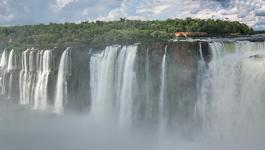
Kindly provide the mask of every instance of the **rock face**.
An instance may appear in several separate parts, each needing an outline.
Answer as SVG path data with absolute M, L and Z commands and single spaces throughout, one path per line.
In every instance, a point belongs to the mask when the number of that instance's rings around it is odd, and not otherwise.
M 137 58 L 136 69 L 139 87 L 138 98 L 142 102 L 142 106 L 140 106 L 138 112 L 142 112 L 137 116 L 143 120 L 149 120 L 151 125 L 156 124 L 159 119 L 157 118 L 161 84 L 162 59 L 166 52 L 165 89 L 164 105 L 165 109 L 164 115 L 167 116 L 165 121 L 169 128 L 187 128 L 187 124 L 191 125 L 195 124 L 193 116 L 196 100 L 196 85 L 198 66 L 198 61 L 200 58 L 199 49 L 201 44 L 203 56 L 205 54 L 205 60 L 209 61 L 208 43 L 204 42 L 170 42 L 166 43 L 151 43 L 139 45 Z
M 249 58 L 252 58 L 257 60 L 262 59 L 264 59 L 265 57 L 265 55 L 260 55 L 256 54 L 256 55 L 249 56 Z
M 65 110 L 86 111 L 93 110 L 94 105 L 97 100 L 94 95 L 111 95 L 111 97 L 101 96 L 101 104 L 107 107 L 109 112 L 118 118 L 123 118 L 122 123 L 129 119 L 130 124 L 137 126 L 148 123 L 152 127 L 156 128 L 162 122 L 166 128 L 184 128 L 188 124 L 192 125 L 194 120 L 193 114 L 196 101 L 196 85 L 198 66 L 198 61 L 203 54 L 205 61 L 209 61 L 208 43 L 204 42 L 178 42 L 158 42 L 137 44 L 129 46 L 116 45 L 107 47 L 105 50 L 93 50 L 88 47 L 84 47 L 72 48 L 67 57 L 67 68 L 72 72 L 65 77 L 61 74 L 59 78 L 63 78 L 61 90 L 64 90 L 67 94 L 67 99 L 63 99 L 62 106 Z M 16 57 L 12 58 L 6 54 L 13 55 L 10 50 L 6 50 L 2 55 L 1 65 L 1 84 L 2 94 L 7 93 L 6 89 L 13 89 L 9 96 L 23 104 L 34 105 L 45 96 L 44 107 L 39 107 L 54 111 L 56 95 L 58 91 L 56 84 L 59 77 L 58 72 L 59 66 L 63 66 L 59 62 L 65 49 L 41 50 L 31 50 L 23 51 L 23 56 L 20 52 L 16 52 Z M 47 79 L 43 76 L 41 71 L 46 68 Z M 49 57 L 44 57 L 45 51 L 49 51 Z M 48 89 L 38 87 L 39 82 L 44 87 Z M 20 93 L 19 96 L 12 97 L 16 93 Z M 91 66 L 91 61 L 95 61 L 93 66 Z M 93 93 L 96 87 L 98 93 Z M 34 79 L 29 77 L 34 75 Z M 10 57 L 10 61 L 6 62 Z M 123 116 L 127 116 L 125 120 Z M 167 118 L 162 120 L 160 118 Z M 130 102 L 126 101 L 130 99 Z M 103 115 L 105 110 L 103 109 Z M 46 62 L 51 61 L 52 63 Z

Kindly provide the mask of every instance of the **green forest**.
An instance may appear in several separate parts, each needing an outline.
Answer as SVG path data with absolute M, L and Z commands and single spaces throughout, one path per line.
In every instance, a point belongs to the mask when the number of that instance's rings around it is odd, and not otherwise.
M 39 47 L 43 48 L 62 47 L 71 46 L 81 44 L 90 45 L 94 47 L 100 47 L 112 44 L 123 44 L 140 42 L 159 41 L 165 41 L 174 38 L 174 32 L 207 32 L 209 36 L 228 36 L 247 35 L 252 33 L 253 29 L 244 24 L 236 21 L 220 20 L 209 19 L 207 20 L 187 18 L 186 20 L 179 19 L 155 20 L 151 21 L 129 20 L 122 18 L 118 21 L 110 21 L 106 22 L 102 21 L 74 23 L 68 23 L 58 24 L 56 23 L 32 25 L 16 26 L 10 26 L 0 27 L 0 48 L 11 47 L 9 48 L 24 49 L 30 47 Z

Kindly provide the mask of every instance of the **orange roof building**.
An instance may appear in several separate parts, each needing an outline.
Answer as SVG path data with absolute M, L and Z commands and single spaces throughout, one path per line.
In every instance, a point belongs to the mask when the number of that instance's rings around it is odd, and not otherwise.
M 209 35 L 205 32 L 176 32 L 175 35 L 177 37 L 183 37 L 187 38 L 189 36 L 204 36 Z

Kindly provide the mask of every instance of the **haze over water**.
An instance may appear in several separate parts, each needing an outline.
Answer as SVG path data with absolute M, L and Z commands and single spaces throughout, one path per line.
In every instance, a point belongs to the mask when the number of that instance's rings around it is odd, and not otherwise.
M 91 57 L 84 66 L 90 67 L 90 71 L 82 74 L 90 77 L 89 88 L 82 88 L 86 92 L 91 92 L 91 109 L 80 112 L 67 110 L 66 104 L 71 98 L 70 83 L 69 77 L 75 73 L 71 71 L 76 63 L 71 50 L 67 49 L 62 52 L 58 66 L 58 75 L 55 84 L 55 103 L 51 103 L 48 95 L 49 91 L 49 75 L 54 66 L 48 62 L 53 61 L 54 55 L 53 51 L 32 50 L 24 51 L 21 64 L 17 60 L 15 51 L 3 51 L 1 59 L 1 91 L 6 97 L 1 97 L 0 104 L 0 145 L 3 150 L 47 150 L 71 150 L 75 149 L 112 150 L 162 150 L 179 149 L 190 150 L 197 149 L 202 150 L 206 149 L 260 150 L 264 149 L 265 127 L 265 106 L 264 102 L 265 80 L 265 42 L 238 41 L 228 42 L 206 42 L 209 49 L 210 58 L 205 55 L 206 49 L 202 42 L 198 42 L 195 51 L 199 54 L 191 60 L 186 56 L 180 62 L 177 58 L 182 49 L 172 49 L 172 45 L 166 45 L 157 50 L 151 49 L 144 49 L 140 52 L 138 44 L 126 46 L 112 45 L 101 51 L 93 51 L 86 54 Z M 15 90 L 17 86 L 20 90 L 19 102 L 15 100 L 16 95 Z M 16 75 L 19 75 L 19 86 L 14 84 Z M 19 65 L 23 65 L 21 70 L 17 71 Z M 40 65 L 35 65 L 35 56 L 37 61 Z M 196 66 L 196 72 L 193 69 L 192 65 Z M 34 75 L 31 69 L 37 70 Z M 36 75 L 36 78 L 28 78 Z M 79 81 L 78 77 L 74 81 Z

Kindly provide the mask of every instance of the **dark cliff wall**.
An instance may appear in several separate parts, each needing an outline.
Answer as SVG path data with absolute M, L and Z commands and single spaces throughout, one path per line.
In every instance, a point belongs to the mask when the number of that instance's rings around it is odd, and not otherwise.
M 140 106 L 135 110 L 140 112 L 138 117 L 141 116 L 142 120 L 150 120 L 150 124 L 155 124 L 157 121 L 157 109 L 154 109 L 148 112 L 146 112 L 145 108 L 148 102 L 147 98 L 152 98 L 152 101 L 147 105 L 153 105 L 154 108 L 158 108 L 159 101 L 159 97 L 161 85 L 161 70 L 163 55 L 167 50 L 166 59 L 166 99 L 165 104 L 167 109 L 164 113 L 169 114 L 168 123 L 169 124 L 179 127 L 187 128 L 186 125 L 188 124 L 192 125 L 196 123 L 196 119 L 193 113 L 195 108 L 196 98 L 197 89 L 196 88 L 198 65 L 198 61 L 200 58 L 199 49 L 201 45 L 203 55 L 204 55 L 207 62 L 211 58 L 209 57 L 208 42 L 183 42 L 179 41 L 177 42 L 161 42 L 140 44 L 138 50 L 136 68 L 137 72 L 138 84 L 138 96 L 137 100 L 142 102 Z M 146 91 L 150 95 L 146 97 Z M 179 122 L 176 124 L 172 122 Z M 176 127 L 170 126 L 174 129 Z M 149 90 L 147 91 L 147 87 Z
M 144 43 L 138 44 L 138 48 L 135 66 L 135 70 L 137 74 L 137 87 L 134 98 L 136 104 L 133 108 L 135 112 L 133 117 L 144 120 L 148 120 L 152 124 L 157 122 L 157 109 L 154 109 L 146 111 L 146 107 L 151 104 L 153 108 L 158 108 L 158 104 L 161 84 L 161 65 L 163 56 L 167 50 L 166 61 L 166 101 L 167 109 L 165 113 L 170 114 L 169 122 L 171 122 L 183 120 L 176 126 L 181 126 L 186 124 L 184 121 L 193 122 L 193 114 L 192 114 L 196 100 L 196 79 L 199 56 L 199 49 L 201 44 L 203 54 L 208 62 L 210 58 L 207 42 L 195 42 L 179 41 L 175 42 L 162 42 Z M 67 109 L 80 111 L 89 110 L 91 101 L 90 84 L 90 69 L 89 67 L 91 47 L 88 45 L 83 46 L 73 47 L 71 51 L 71 75 L 67 78 L 68 86 L 68 99 L 64 104 Z M 55 96 L 59 62 L 64 49 L 54 49 L 53 52 L 52 71 L 49 77 L 48 88 L 49 103 L 53 105 Z M 17 101 L 19 98 L 19 72 L 21 68 L 21 52 L 17 51 L 17 69 L 14 73 L 12 85 L 13 91 L 11 94 Z M 6 74 L 5 78 L 10 78 L 10 74 Z M 101 50 L 93 50 L 92 53 L 100 51 Z

